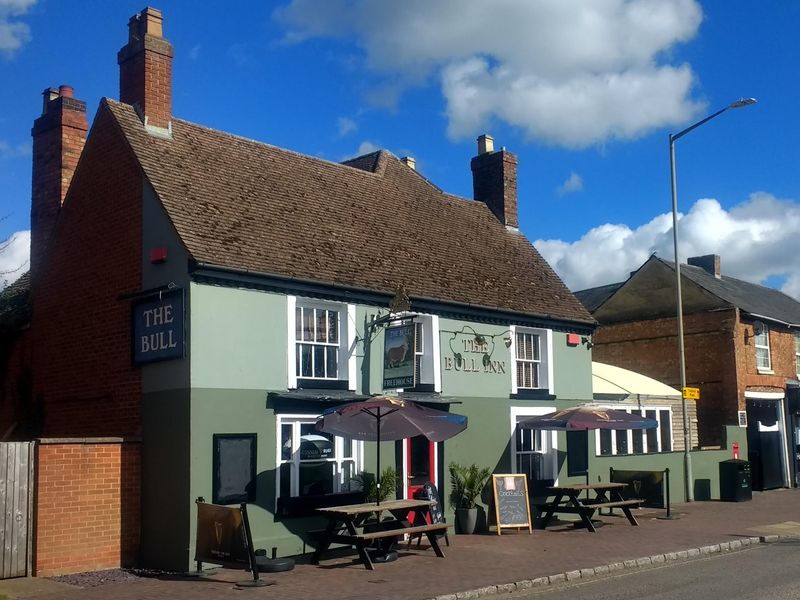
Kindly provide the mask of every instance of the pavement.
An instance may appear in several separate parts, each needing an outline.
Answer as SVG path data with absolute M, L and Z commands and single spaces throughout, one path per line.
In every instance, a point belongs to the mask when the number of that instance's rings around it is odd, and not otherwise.
M 260 576 L 274 581 L 274 585 L 257 588 L 238 588 L 235 583 L 253 579 L 248 572 L 223 569 L 208 577 L 190 579 L 179 577 L 144 578 L 83 589 L 46 579 L 24 578 L 0 581 L 0 599 L 25 598 L 47 600 L 88 600 L 101 599 L 128 600 L 260 598 L 282 600 L 325 596 L 325 600 L 353 599 L 456 600 L 486 596 L 605 574 L 610 571 L 658 566 L 662 563 L 739 550 L 753 544 L 774 541 L 783 537 L 800 537 L 800 489 L 783 489 L 755 493 L 748 502 L 699 502 L 672 505 L 673 519 L 664 519 L 665 510 L 641 509 L 635 513 L 641 526 L 633 528 L 623 516 L 602 515 L 603 526 L 594 534 L 567 524 L 531 533 L 504 530 L 502 535 L 450 535 L 450 547 L 442 546 L 447 557 L 438 559 L 423 541 L 420 549 L 402 546 L 398 561 L 378 565 L 370 572 L 354 560 L 354 553 L 325 560 L 318 566 L 300 560 L 293 571 Z

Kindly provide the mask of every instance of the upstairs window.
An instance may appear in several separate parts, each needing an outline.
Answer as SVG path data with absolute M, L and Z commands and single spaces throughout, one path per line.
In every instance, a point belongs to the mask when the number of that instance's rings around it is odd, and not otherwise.
M 541 340 L 538 334 L 530 332 L 518 331 L 516 334 L 516 361 L 517 387 L 525 389 L 536 389 L 540 388 L 541 351 Z
M 771 365 L 769 341 L 769 331 L 767 327 L 763 326 L 762 331 L 754 337 L 755 342 L 756 364 L 757 369 L 761 371 L 767 371 L 771 370 Z
M 349 357 L 350 338 L 352 334 L 351 319 L 354 315 L 354 307 L 343 304 L 297 298 L 290 296 L 288 300 L 289 306 L 289 388 L 313 387 L 322 388 L 347 389 L 355 382 L 355 377 L 350 377 L 355 368 L 354 357 Z
M 550 361 L 551 349 L 551 334 L 550 330 L 512 327 L 512 334 L 513 346 L 511 353 L 514 364 L 512 371 L 512 393 L 546 393 L 550 391 L 552 378 Z

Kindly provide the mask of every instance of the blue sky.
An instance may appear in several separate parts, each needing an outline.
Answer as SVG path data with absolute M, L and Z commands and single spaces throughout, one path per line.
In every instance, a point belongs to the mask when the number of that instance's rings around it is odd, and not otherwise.
M 163 11 L 165 35 L 175 47 L 173 70 L 174 116 L 336 162 L 379 147 L 416 158 L 419 170 L 445 191 L 471 197 L 470 159 L 476 152 L 475 137 L 486 132 L 519 157 L 520 227 L 573 290 L 622 280 L 653 252 L 672 260 L 668 136 L 740 97 L 757 97 L 757 106 L 729 111 L 678 141 L 677 149 L 681 256 L 720 253 L 723 273 L 774 286 L 800 298 L 800 224 L 798 82 L 800 3 L 674 0 L 559 0 L 431 1 L 307 0 L 223 3 L 164 0 L 153 5 Z M 26 267 L 30 201 L 30 128 L 41 109 L 41 91 L 49 86 L 72 85 L 93 116 L 101 96 L 118 97 L 117 51 L 126 43 L 128 18 L 145 6 L 141 1 L 0 0 L 0 240 L 7 239 L 0 263 L 1 280 L 11 280 Z

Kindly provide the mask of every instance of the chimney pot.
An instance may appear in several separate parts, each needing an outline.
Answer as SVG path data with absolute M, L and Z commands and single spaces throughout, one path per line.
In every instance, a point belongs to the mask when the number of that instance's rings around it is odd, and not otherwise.
M 483 134 L 477 138 L 478 146 L 478 155 L 494 152 L 494 141 L 492 137 L 487 134 Z
M 416 170 L 416 162 L 415 158 L 408 156 L 401 158 L 401 161 L 413 170 Z
M 60 85 L 58 89 L 58 96 L 62 97 L 73 98 L 74 96 L 74 90 L 72 86 L 66 85 Z
M 56 88 L 48 87 L 42 93 L 43 98 L 42 115 L 46 114 L 48 112 L 49 104 L 54 100 L 59 97 L 59 92 Z

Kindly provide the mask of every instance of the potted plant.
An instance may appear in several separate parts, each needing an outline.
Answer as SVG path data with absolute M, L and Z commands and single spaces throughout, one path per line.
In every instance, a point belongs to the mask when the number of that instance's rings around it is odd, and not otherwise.
M 388 499 L 393 498 L 397 487 L 397 471 L 391 466 L 384 469 L 380 477 L 380 488 L 378 488 L 375 474 L 365 471 L 353 476 L 352 480 L 364 493 L 364 502 L 383 502 Z
M 486 468 L 480 468 L 475 464 L 467 466 L 452 462 L 449 466 L 451 481 L 451 502 L 455 508 L 456 526 L 457 533 L 474 534 L 476 529 L 478 516 L 478 510 L 476 502 L 488 480 L 490 476 L 490 470 Z

